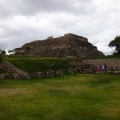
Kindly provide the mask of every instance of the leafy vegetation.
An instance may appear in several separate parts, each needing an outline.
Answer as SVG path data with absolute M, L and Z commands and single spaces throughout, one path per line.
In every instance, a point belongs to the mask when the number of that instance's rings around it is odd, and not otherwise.
M 117 36 L 113 39 L 115 40 L 110 41 L 109 45 L 107 46 L 111 47 L 115 47 L 115 53 L 120 54 L 120 36 Z
M 120 118 L 120 103 L 119 105 L 120 99 L 120 83 L 119 76 L 117 75 L 92 75 L 82 74 L 79 74 L 75 75 L 69 75 L 65 77 L 60 77 L 48 78 L 28 80 L 17 80 L 19 81 L 11 80 L 0 80 L 0 119 L 3 120 L 119 120 Z
M 0 44 L 0 63 L 2 63 L 3 57 L 4 56 L 6 55 L 5 48 L 5 44 L 1 43 Z
M 2 62 L 3 58 L 1 54 L 0 55 L 0 64 Z

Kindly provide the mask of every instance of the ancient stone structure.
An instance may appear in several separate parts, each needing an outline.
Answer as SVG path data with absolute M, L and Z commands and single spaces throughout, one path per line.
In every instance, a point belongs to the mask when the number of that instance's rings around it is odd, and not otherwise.
M 107 70 L 111 70 L 111 69 L 115 71 L 116 70 L 120 71 L 120 59 L 118 58 L 119 59 L 116 58 L 112 59 L 81 59 L 83 60 L 75 59 L 70 60 L 68 61 L 79 69 L 80 68 L 81 70 L 81 66 L 82 67 L 86 69 L 92 69 L 93 67 L 101 65 L 106 64 L 107 68 Z
M 1 66 L 1 69 L 6 71 L 9 73 L 4 74 L 0 74 L 0 78 L 3 79 L 29 79 L 29 74 L 28 73 L 21 70 L 17 68 L 9 62 L 5 61 L 4 61 Z
M 74 68 L 69 68 L 69 70 L 68 70 L 70 74 L 73 74 L 78 73 L 78 69 L 76 68 L 72 69 Z
M 104 56 L 104 54 L 102 52 L 98 51 L 96 46 L 94 46 L 90 43 L 89 43 L 87 38 L 73 34 L 69 33 L 63 36 L 55 38 L 54 38 L 51 36 L 44 40 L 36 40 L 29 43 L 24 44 L 21 48 L 18 48 L 14 49 L 15 53 L 15 55 L 33 55 L 41 57 L 72 57 L 78 57 L 83 58 L 91 56 L 94 57 L 100 56 Z
M 100 64 L 103 65 L 101 64 L 106 64 L 107 68 L 107 70 L 112 70 L 110 69 L 115 70 L 116 70 L 120 71 L 120 59 L 93 59 L 89 60 L 83 60 L 83 64 L 85 65 L 86 64 L 91 64 L 95 66 L 99 66 Z
M 57 70 L 56 72 L 57 76 L 63 76 L 64 74 L 63 70 Z

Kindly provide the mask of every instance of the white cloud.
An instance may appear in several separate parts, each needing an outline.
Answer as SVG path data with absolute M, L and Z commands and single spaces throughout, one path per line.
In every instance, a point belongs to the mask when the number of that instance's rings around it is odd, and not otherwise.
M 0 41 L 1 43 L 5 43 L 7 47 L 7 49 L 13 49 L 17 47 L 19 47 L 28 42 L 30 42 L 37 39 L 41 39 L 39 40 L 45 39 L 49 36 L 58 37 L 70 32 L 81 36 L 87 37 L 89 41 L 90 42 L 94 45 L 98 47 L 98 51 L 99 50 L 106 54 L 110 54 L 114 49 L 108 47 L 109 42 L 117 35 L 119 35 L 120 31 L 120 15 L 119 17 L 120 10 L 120 6 L 119 8 L 120 1 L 118 0 L 73 0 L 64 0 L 66 1 L 58 0 L 5 0 L 1 0 L 0 9 Z

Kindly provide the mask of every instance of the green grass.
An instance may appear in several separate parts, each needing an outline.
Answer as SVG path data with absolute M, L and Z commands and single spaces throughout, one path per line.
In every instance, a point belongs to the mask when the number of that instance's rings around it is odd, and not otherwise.
M 40 71 L 46 73 L 46 71 L 50 70 L 54 70 L 55 71 L 60 70 L 58 69 L 64 70 L 65 73 L 67 73 L 69 68 L 71 67 L 75 67 L 69 63 L 68 62 L 68 61 L 63 59 L 57 58 L 5 58 L 3 59 L 11 63 L 18 68 L 29 73 L 37 72 Z
M 45 78 L 41 79 L 25 80 L 0 80 L 0 120 L 120 120 L 120 82 L 119 75 L 100 75 L 79 74 L 75 75 L 70 75 L 63 77 Z
M 118 54 L 114 55 L 110 55 L 98 57 L 88 57 L 85 59 L 116 59 L 116 58 L 120 59 L 120 55 Z

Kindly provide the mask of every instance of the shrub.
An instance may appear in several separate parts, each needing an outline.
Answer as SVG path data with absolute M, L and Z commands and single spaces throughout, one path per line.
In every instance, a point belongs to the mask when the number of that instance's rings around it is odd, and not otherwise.
M 0 55 L 0 64 L 2 62 L 3 58 L 1 54 Z

